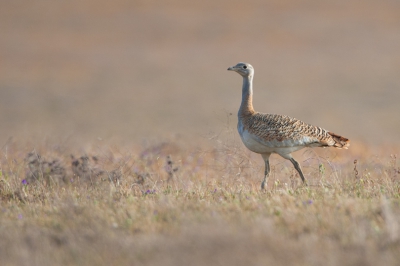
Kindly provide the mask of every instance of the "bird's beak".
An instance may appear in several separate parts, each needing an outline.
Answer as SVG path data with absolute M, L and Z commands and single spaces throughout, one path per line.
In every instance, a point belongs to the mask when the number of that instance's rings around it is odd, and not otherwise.
M 226 70 L 231 71 L 235 70 L 234 69 L 234 67 L 230 67 Z

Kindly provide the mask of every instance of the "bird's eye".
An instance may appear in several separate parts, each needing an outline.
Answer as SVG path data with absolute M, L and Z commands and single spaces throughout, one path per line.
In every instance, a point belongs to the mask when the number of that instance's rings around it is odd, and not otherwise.
M 241 68 L 246 69 L 247 69 L 247 66 L 245 65 Z

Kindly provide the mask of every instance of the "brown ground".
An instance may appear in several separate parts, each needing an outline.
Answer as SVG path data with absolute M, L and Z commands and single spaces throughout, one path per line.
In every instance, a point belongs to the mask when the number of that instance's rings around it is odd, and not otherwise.
M 256 69 L 255 84 L 255 109 L 264 112 L 286 114 L 323 127 L 350 138 L 371 142 L 399 142 L 400 56 L 400 4 L 395 1 L 227 1 L 205 1 L 195 4 L 177 1 L 89 1 L 6 1 L 0 4 L 0 118 L 2 143 L 11 136 L 24 139 L 31 136 L 93 140 L 99 137 L 104 139 L 139 140 L 149 136 L 157 138 L 177 134 L 197 138 L 219 129 L 226 123 L 226 114 L 236 114 L 240 100 L 240 76 L 226 72 L 227 67 L 242 61 L 250 62 Z
M 186 1 L 92 1 L 26 1 L 16 0 L 0 2 L 0 265 L 397 265 L 400 260 L 400 163 L 399 159 L 400 111 L 400 1 L 267 1 L 205 0 L 191 5 Z M 259 157 L 245 150 L 236 133 L 236 114 L 240 101 L 241 77 L 225 70 L 240 61 L 250 62 L 255 68 L 255 107 L 258 111 L 290 115 L 352 139 L 350 150 L 315 149 L 296 153 L 311 187 L 303 188 L 292 166 L 276 156 L 271 157 L 272 173 L 267 194 L 259 191 L 264 165 Z M 42 159 L 33 160 L 39 153 Z

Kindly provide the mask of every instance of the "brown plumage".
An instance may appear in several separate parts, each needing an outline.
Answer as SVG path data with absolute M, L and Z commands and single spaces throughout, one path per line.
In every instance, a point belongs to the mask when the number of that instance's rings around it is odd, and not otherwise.
M 269 114 L 264 114 L 254 111 L 252 103 L 252 98 L 253 92 L 252 85 L 252 81 L 254 74 L 254 69 L 250 64 L 244 63 L 240 63 L 227 69 L 237 72 L 243 77 L 242 100 L 238 115 L 238 130 L 242 140 L 246 147 L 252 151 L 261 154 L 265 162 L 265 176 L 261 186 L 264 190 L 270 170 L 269 163 L 269 158 L 272 153 L 276 153 L 291 161 L 305 184 L 306 182 L 300 166 L 296 160 L 291 156 L 291 152 L 299 150 L 305 147 L 331 147 L 347 149 L 350 145 L 348 139 L 319 127 L 313 126 L 291 117 L 283 115 Z
M 256 112 L 249 115 L 239 116 L 244 129 L 266 141 L 273 141 L 275 140 L 279 142 L 285 141 L 289 141 L 291 145 L 309 145 L 325 147 L 333 146 L 339 148 L 343 148 L 347 149 L 349 145 L 349 140 L 326 130 L 320 127 L 313 126 L 291 117 L 283 115 L 269 114 L 264 114 Z
M 328 132 L 328 134 L 330 134 L 332 138 L 335 142 L 333 146 L 336 148 L 342 149 L 340 148 L 346 149 L 350 146 L 350 142 L 349 139 L 343 137 L 332 132 Z

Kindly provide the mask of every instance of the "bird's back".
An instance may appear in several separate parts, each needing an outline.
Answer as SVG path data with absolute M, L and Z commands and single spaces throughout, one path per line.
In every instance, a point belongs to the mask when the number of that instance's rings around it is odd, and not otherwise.
M 256 112 L 252 114 L 243 116 L 239 116 L 239 120 L 238 129 L 243 141 L 245 142 L 244 137 L 252 139 L 262 145 L 270 147 L 299 147 L 295 150 L 305 147 L 325 147 L 332 146 L 338 148 L 343 148 L 347 149 L 349 145 L 349 140 L 319 127 L 313 126 L 294 118 L 285 115 L 265 114 Z

